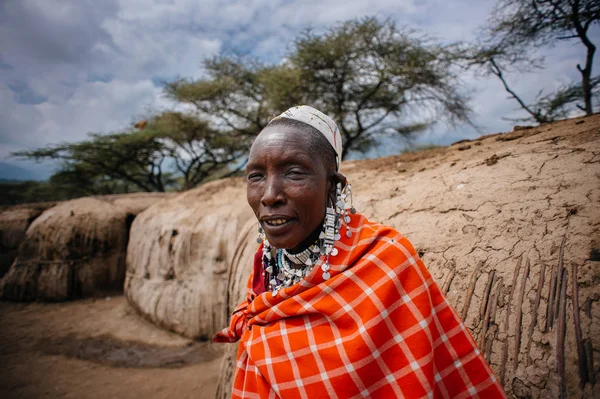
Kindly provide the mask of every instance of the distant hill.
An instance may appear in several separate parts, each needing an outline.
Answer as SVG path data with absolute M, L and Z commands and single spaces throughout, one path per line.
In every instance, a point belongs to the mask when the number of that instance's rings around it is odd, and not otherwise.
M 34 165 L 32 168 L 20 166 L 5 162 L 0 161 L 0 181 L 43 181 L 49 179 L 53 169 L 42 165 Z

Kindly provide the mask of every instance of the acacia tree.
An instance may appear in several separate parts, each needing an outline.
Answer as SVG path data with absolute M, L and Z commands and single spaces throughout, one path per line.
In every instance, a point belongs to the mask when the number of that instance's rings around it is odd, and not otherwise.
M 507 91 L 532 118 L 539 122 L 547 122 L 566 115 L 568 106 L 583 99 L 583 105 L 575 105 L 588 115 L 593 113 L 592 100 L 598 89 L 599 78 L 592 76 L 593 60 L 596 48 L 589 35 L 591 26 L 600 22 L 600 3 L 596 0 L 501 0 L 494 9 L 484 29 L 485 43 L 474 58 L 476 64 L 485 65 L 490 73 L 498 77 Z M 581 42 L 586 50 L 584 66 L 576 66 L 581 75 L 581 83 L 564 85 L 555 93 L 544 96 L 539 95 L 534 104 L 526 104 L 508 84 L 503 72 L 511 68 L 535 69 L 541 67 L 539 60 L 531 56 L 538 47 L 551 46 L 562 40 Z
M 184 78 L 165 84 L 165 90 L 168 96 L 176 101 L 193 105 L 202 117 L 211 121 L 216 128 L 224 134 L 237 137 L 238 141 L 246 144 L 266 126 L 270 118 L 284 111 L 288 104 L 296 104 L 304 100 L 299 79 L 299 72 L 288 65 L 268 66 L 255 59 L 240 57 L 217 56 L 204 60 L 204 66 L 207 78 L 194 81 Z
M 160 142 L 162 154 L 172 160 L 175 170 L 182 176 L 183 184 L 181 188 L 185 190 L 194 187 L 210 178 L 220 177 L 236 172 L 243 164 L 239 162 L 231 170 L 228 166 L 240 160 L 246 150 L 246 146 L 236 138 L 211 128 L 208 123 L 193 116 L 177 112 L 166 112 L 153 118 L 144 128 L 144 136 Z
M 17 157 L 40 160 L 45 159 L 53 159 L 62 161 L 61 170 L 53 177 L 53 181 L 80 187 L 92 194 L 110 192 L 112 188 L 119 191 L 127 191 L 129 187 L 142 191 L 155 191 L 162 192 L 172 189 L 188 189 L 212 177 L 216 172 L 226 170 L 228 165 L 238 159 L 243 152 L 237 142 L 209 127 L 208 123 L 193 116 L 174 112 L 165 112 L 139 124 L 143 129 L 111 134 L 91 134 L 88 140 L 75 143 L 67 143 L 34 150 L 14 153 Z
M 453 121 L 469 121 L 469 110 L 465 98 L 456 88 L 457 76 L 452 73 L 457 57 L 452 47 L 445 47 L 417 37 L 401 30 L 391 21 L 380 22 L 374 18 L 346 22 L 320 35 L 308 31 L 295 40 L 295 50 L 290 59 L 294 66 L 300 70 L 301 81 L 312 102 L 334 117 L 339 122 L 344 141 L 344 155 L 351 149 L 367 149 L 378 135 L 395 133 L 406 136 L 426 128 L 434 117 L 447 116 Z M 409 113 L 421 113 L 421 119 L 408 119 Z
M 30 151 L 13 152 L 13 156 L 37 160 L 52 159 L 61 161 L 61 173 L 66 178 L 69 172 L 75 172 L 79 179 L 84 174 L 78 172 L 85 171 L 85 176 L 90 179 L 100 179 L 104 176 L 130 183 L 142 191 L 165 191 L 165 177 L 162 168 L 165 158 L 161 151 L 160 145 L 156 140 L 146 139 L 141 135 L 135 132 L 100 134 L 94 133 L 89 135 L 89 139 L 80 142 L 55 145 Z
M 276 65 L 267 65 L 251 60 L 221 56 L 207 60 L 205 64 L 207 77 L 196 81 L 181 80 L 168 84 L 165 89 L 173 99 L 194 105 L 203 116 L 216 122 L 220 128 L 227 130 L 249 141 L 268 123 L 269 117 L 277 115 L 291 106 L 304 103 L 313 105 L 334 117 L 339 124 L 344 140 L 343 156 L 350 150 L 362 151 L 374 144 L 377 137 L 386 134 L 398 134 L 406 136 L 424 129 L 436 118 L 442 115 L 453 121 L 468 121 L 470 112 L 466 98 L 458 89 L 458 80 L 452 68 L 457 58 L 452 47 L 445 47 L 417 37 L 409 32 L 403 32 L 391 21 L 380 22 L 375 17 L 343 23 L 321 34 L 308 31 L 297 37 L 284 61 Z

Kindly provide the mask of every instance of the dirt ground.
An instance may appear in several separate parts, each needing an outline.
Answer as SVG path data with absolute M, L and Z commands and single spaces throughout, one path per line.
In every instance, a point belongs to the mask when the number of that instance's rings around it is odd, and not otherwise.
M 206 343 L 192 341 L 160 329 L 141 318 L 128 304 L 123 296 L 117 296 L 66 303 L 20 303 L 0 302 L 0 325 L 2 337 L 0 341 L 0 397 L 7 398 L 214 398 L 223 348 Z

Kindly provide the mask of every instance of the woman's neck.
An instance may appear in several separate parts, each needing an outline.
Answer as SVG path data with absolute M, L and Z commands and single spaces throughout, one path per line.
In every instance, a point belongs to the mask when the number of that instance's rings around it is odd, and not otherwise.
M 323 228 L 323 223 L 320 223 L 314 231 L 304 240 L 300 244 L 293 248 L 287 250 L 288 253 L 293 254 L 297 254 L 305 250 L 317 241 L 321 232 Z

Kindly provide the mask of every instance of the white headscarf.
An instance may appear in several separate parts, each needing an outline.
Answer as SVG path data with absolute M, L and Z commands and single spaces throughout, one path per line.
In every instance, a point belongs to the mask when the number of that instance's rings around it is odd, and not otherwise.
M 287 118 L 299 121 L 310 125 L 323 134 L 336 152 L 336 161 L 337 169 L 339 170 L 340 163 L 342 156 L 342 138 L 338 126 L 330 117 L 318 110 L 309 106 L 303 105 L 293 107 L 284 112 L 272 120 L 273 121 L 282 118 Z

